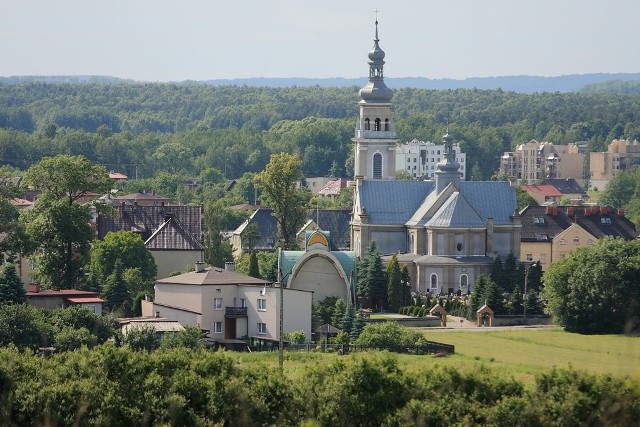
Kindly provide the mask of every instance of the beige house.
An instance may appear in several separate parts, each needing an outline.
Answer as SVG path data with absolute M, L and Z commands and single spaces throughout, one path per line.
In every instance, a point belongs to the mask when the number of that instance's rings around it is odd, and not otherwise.
M 511 181 L 522 181 L 526 184 L 533 184 L 546 178 L 560 179 L 565 178 L 582 179 L 584 175 L 584 164 L 585 156 L 582 145 L 575 144 L 561 145 L 555 145 L 550 142 L 539 142 L 534 139 L 525 144 L 518 145 L 514 152 L 505 152 L 501 158 L 500 171 L 507 174 Z
M 561 259 L 569 253 L 580 247 L 587 247 L 593 244 L 599 239 L 609 237 L 617 237 L 629 240 L 637 238 L 637 234 L 634 224 L 625 217 L 623 210 L 615 210 L 607 206 L 587 205 L 580 206 L 530 206 L 521 211 L 522 233 L 520 252 L 526 262 L 540 262 L 544 271 L 553 263 Z
M 28 284 L 26 295 L 28 304 L 41 309 L 47 309 L 66 308 L 75 305 L 80 306 L 96 314 L 101 315 L 103 305 L 105 301 L 99 297 L 97 292 L 86 291 L 70 289 L 52 290 L 41 290 L 39 284 Z
M 204 268 L 198 262 L 196 271 L 162 279 L 156 281 L 153 311 L 156 316 L 178 321 L 181 325 L 191 325 L 209 331 L 209 335 L 213 340 L 236 339 L 244 337 L 255 337 L 267 339 L 279 339 L 280 305 L 280 288 L 266 281 L 247 276 L 230 270 L 215 268 Z M 311 326 L 312 292 L 284 288 L 283 301 L 283 332 L 303 330 L 307 339 L 311 339 Z

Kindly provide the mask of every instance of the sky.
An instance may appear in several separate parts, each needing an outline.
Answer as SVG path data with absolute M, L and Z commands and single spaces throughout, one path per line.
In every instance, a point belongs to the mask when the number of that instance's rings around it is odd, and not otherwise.
M 524 75 L 547 76 L 593 73 L 640 73 L 638 23 L 640 0 L 391 0 L 377 2 L 353 0 L 0 0 L 0 76 L 27 75 L 103 75 L 149 82 L 245 78 L 256 77 L 358 78 L 368 75 L 367 54 L 373 44 L 377 8 L 380 46 L 386 53 L 385 77 L 424 77 L 434 79 Z

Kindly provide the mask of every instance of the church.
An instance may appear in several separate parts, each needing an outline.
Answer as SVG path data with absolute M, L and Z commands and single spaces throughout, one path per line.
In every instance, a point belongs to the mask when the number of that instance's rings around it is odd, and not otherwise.
M 354 206 L 351 221 L 351 248 L 357 257 L 365 256 L 370 243 L 375 242 L 379 252 L 387 259 L 396 254 L 401 265 L 407 265 L 412 277 L 412 291 L 427 294 L 469 293 L 475 280 L 482 274 L 489 274 L 495 257 L 503 258 L 512 253 L 519 259 L 520 251 L 521 221 L 517 209 L 515 190 L 506 182 L 488 182 L 466 181 L 461 178 L 454 148 L 454 137 L 447 131 L 443 137 L 444 155 L 432 180 L 418 181 L 395 181 L 397 140 L 392 114 L 393 91 L 385 85 L 383 71 L 385 52 L 379 47 L 378 26 L 377 20 L 373 49 L 368 53 L 369 81 L 360 91 L 359 112 L 354 138 Z

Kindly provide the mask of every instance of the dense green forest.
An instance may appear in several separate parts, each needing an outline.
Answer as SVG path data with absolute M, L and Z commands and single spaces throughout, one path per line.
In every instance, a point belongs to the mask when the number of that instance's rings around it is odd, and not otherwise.
M 350 176 L 351 141 L 357 115 L 358 87 L 341 88 L 301 87 L 278 88 L 236 86 L 216 87 L 201 84 L 165 84 L 103 83 L 61 84 L 25 83 L 17 85 L 0 85 L 0 162 L 23 171 L 43 157 L 58 154 L 84 155 L 91 161 L 105 165 L 110 170 L 122 172 L 133 178 L 153 178 L 160 172 L 194 180 L 207 168 L 217 169 L 227 178 L 237 178 L 248 172 L 257 172 L 263 169 L 272 153 L 297 151 L 303 159 L 303 171 L 307 177 L 321 175 Z M 523 94 L 498 90 L 452 90 L 440 91 L 406 88 L 397 90 L 393 99 L 396 127 L 399 139 L 404 142 L 414 138 L 439 142 L 447 124 L 475 169 L 468 179 L 490 179 L 498 167 L 500 154 L 534 138 L 561 144 L 588 140 L 589 151 L 602 151 L 613 138 L 640 139 L 640 94 L 541 93 Z

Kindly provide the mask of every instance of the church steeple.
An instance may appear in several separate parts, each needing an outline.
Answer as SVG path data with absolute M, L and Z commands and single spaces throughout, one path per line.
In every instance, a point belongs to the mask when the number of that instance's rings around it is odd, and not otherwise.
M 391 114 L 391 100 L 394 92 L 385 85 L 383 72 L 385 53 L 380 47 L 379 43 L 378 22 L 376 18 L 375 25 L 375 35 L 373 48 L 368 52 L 369 75 L 368 82 L 359 92 L 360 97 L 359 106 L 359 117 L 353 140 L 355 144 L 354 176 L 369 179 L 395 179 L 395 149 L 397 141 Z
M 444 160 L 438 163 L 436 173 L 435 171 L 436 192 L 439 193 L 450 183 L 454 183 L 455 187 L 459 187 L 460 179 L 460 175 L 459 171 L 460 165 L 455 159 L 455 152 L 453 149 L 453 138 L 449 132 L 448 127 L 446 132 L 443 136 L 444 150 Z

